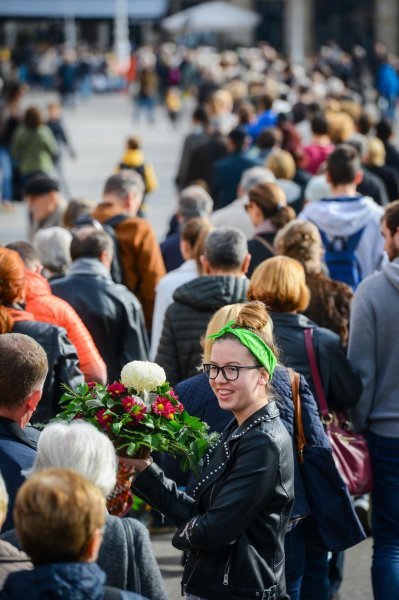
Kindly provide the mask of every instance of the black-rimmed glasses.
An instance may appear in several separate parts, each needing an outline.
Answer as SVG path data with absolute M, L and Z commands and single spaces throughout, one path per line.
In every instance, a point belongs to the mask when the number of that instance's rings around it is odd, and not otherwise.
M 258 369 L 262 367 L 256 365 L 246 366 L 226 365 L 222 367 L 217 366 L 212 364 L 203 364 L 203 371 L 208 379 L 216 379 L 221 371 L 224 379 L 230 381 L 234 381 L 238 379 L 241 369 Z

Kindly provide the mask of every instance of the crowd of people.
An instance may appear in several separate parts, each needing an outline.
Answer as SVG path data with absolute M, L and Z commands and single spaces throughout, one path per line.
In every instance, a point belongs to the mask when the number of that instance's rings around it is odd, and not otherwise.
M 218 53 L 203 49 L 176 52 L 168 45 L 157 55 L 145 48 L 137 54 L 137 119 L 143 109 L 156 128 L 157 101 L 162 97 L 172 122 L 177 123 L 181 94 L 189 89 L 196 104 L 174 178 L 179 201 L 165 240 L 160 243 L 145 215 L 145 196 L 159 184 L 136 136 L 129 137 L 115 172 L 104 181 L 101 203 L 70 198 L 56 171 L 60 143 L 75 153 L 63 128 L 58 105 L 51 105 L 46 126 L 37 108 L 30 106 L 21 121 L 18 109 L 23 87 L 16 83 L 2 110 L 0 161 L 4 199 L 13 199 L 11 157 L 18 172 L 21 194 L 28 207 L 30 239 L 14 241 L 0 249 L 0 522 L 0 598 L 141 598 L 162 600 L 167 597 L 146 527 L 129 513 L 123 517 L 107 512 L 120 468 L 135 469 L 132 492 L 166 517 L 174 530 L 173 545 L 185 554 L 182 593 L 187 600 L 262 598 L 272 600 L 330 600 L 337 598 L 344 573 L 344 551 L 373 535 L 372 582 L 375 600 L 398 597 L 399 516 L 397 507 L 399 420 L 396 398 L 396 303 L 399 286 L 399 152 L 394 143 L 395 96 L 380 83 L 396 74 L 393 57 L 380 54 L 378 87 L 373 92 L 364 55 L 358 48 L 351 57 L 334 45 L 315 57 L 309 70 L 290 64 L 266 44 L 256 48 Z M 204 456 L 202 475 L 186 474 L 168 454 L 146 459 L 118 459 L 108 436 L 78 419 L 70 425 L 50 422 L 59 412 L 63 385 L 75 389 L 82 381 L 108 384 L 118 380 L 123 366 L 133 360 L 153 360 L 161 365 L 187 411 L 205 421 L 221 438 Z M 347 428 L 347 437 L 362 433 L 371 463 L 374 487 L 349 493 L 344 472 L 332 461 L 330 425 L 339 419 Z M 368 84 L 373 94 L 374 112 L 369 110 Z M 320 458 L 312 463 L 312 448 Z

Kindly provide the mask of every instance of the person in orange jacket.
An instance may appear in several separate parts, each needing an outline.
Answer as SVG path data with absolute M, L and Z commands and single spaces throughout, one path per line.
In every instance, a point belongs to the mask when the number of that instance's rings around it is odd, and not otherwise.
M 98 351 L 88 330 L 74 309 L 65 301 L 52 294 L 48 281 L 40 274 L 42 267 L 39 256 L 33 246 L 26 242 L 21 241 L 9 244 L 7 248 L 15 250 L 23 260 L 26 270 L 25 308 L 35 316 L 36 320 L 63 327 L 66 331 L 69 339 L 75 346 L 79 361 L 80 367 L 86 381 L 95 381 L 103 384 L 107 383 L 107 371 L 106 366 Z

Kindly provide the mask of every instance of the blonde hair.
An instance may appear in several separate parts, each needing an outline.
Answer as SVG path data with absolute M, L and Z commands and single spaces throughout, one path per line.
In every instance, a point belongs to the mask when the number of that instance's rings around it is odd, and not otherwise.
M 23 548 L 31 558 L 35 566 L 52 563 L 84 561 L 87 556 L 88 548 L 98 530 L 103 528 L 105 520 L 105 500 L 100 490 L 72 469 L 45 469 L 35 474 L 20 487 L 16 498 L 14 512 L 15 526 Z
M 271 170 L 277 179 L 282 179 L 291 180 L 294 178 L 296 171 L 296 167 L 294 159 L 288 151 L 278 149 L 270 153 L 265 163 L 265 167 Z
M 372 138 L 368 140 L 368 162 L 370 165 L 380 167 L 385 165 L 386 157 L 386 153 L 384 145 L 380 139 L 376 138 Z
M 6 517 L 8 506 L 9 499 L 7 491 L 4 480 L 0 472 L 0 527 L 3 520 L 4 521 Z
M 252 302 L 247 304 L 238 303 L 221 307 L 213 316 L 209 322 L 207 328 L 203 342 L 203 362 L 207 363 L 210 359 L 212 347 L 215 341 L 214 339 L 209 339 L 209 336 L 216 333 L 231 320 L 234 320 L 237 326 L 243 327 L 255 331 L 268 345 L 277 354 L 273 339 L 273 324 L 263 302 Z
M 219 115 L 225 112 L 231 112 L 233 108 L 233 99 L 231 94 L 228 90 L 224 89 L 219 89 L 213 93 L 209 101 L 209 105 L 210 109 L 212 115 Z
M 261 263 L 255 270 L 251 278 L 247 294 L 248 300 L 259 300 L 265 303 L 269 310 L 277 312 L 302 312 L 307 308 L 310 298 L 310 291 L 306 285 L 304 268 L 300 262 L 291 258 L 284 256 L 276 256 Z
M 315 225 L 308 221 L 296 220 L 289 223 L 279 231 L 277 233 L 274 239 L 274 244 L 277 254 L 284 255 L 297 260 L 305 267 L 306 273 L 316 272 L 320 272 L 321 268 L 321 258 L 323 250 L 322 242 L 319 231 Z
M 333 144 L 340 144 L 348 141 L 355 132 L 355 124 L 353 118 L 346 113 L 342 112 L 332 113 L 334 112 L 328 112 L 326 116 L 328 124 L 328 132 L 331 140 Z

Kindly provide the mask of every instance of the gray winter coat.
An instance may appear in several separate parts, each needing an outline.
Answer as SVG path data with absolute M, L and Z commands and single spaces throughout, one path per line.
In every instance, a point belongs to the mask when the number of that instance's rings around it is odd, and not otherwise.
M 382 271 L 365 279 L 357 289 L 351 308 L 350 331 L 348 354 L 350 360 L 361 376 L 364 388 L 359 401 L 351 411 L 351 418 L 358 431 L 369 430 L 378 435 L 389 437 L 399 437 L 398 369 L 399 359 L 399 257 L 392 262 L 384 266 Z
M 187 283 L 178 288 L 173 295 L 174 301 L 168 308 L 165 314 L 163 329 L 156 358 L 156 362 L 162 366 L 165 370 L 168 381 L 173 385 L 196 374 L 201 364 L 201 338 L 205 333 L 209 320 L 218 309 L 225 305 L 246 302 L 246 293 L 249 281 L 245 276 L 240 277 L 220 275 L 213 276 L 202 276 Z

